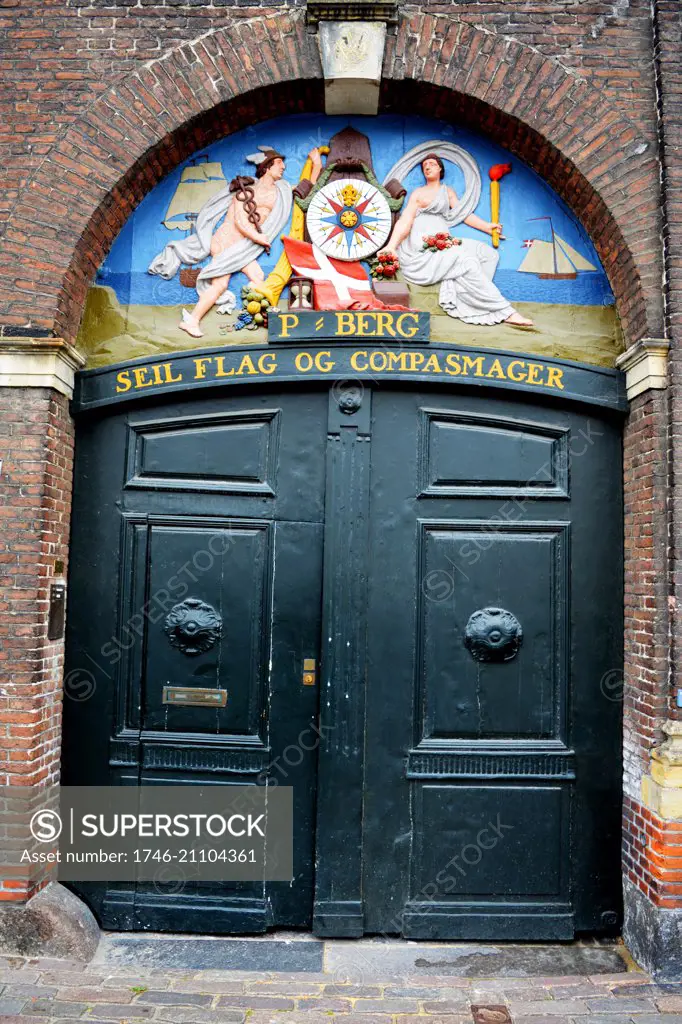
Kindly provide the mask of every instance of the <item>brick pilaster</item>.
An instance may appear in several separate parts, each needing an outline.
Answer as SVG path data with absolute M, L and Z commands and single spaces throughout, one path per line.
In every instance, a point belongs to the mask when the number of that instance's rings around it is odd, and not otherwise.
M 66 396 L 50 388 L 0 388 L 1 489 L 0 516 L 0 765 L 0 785 L 43 786 L 58 780 L 60 759 L 63 641 L 48 642 L 47 629 L 50 582 L 66 576 L 73 463 L 73 429 Z M 0 900 L 23 899 L 40 883 L 39 878 L 0 882 Z

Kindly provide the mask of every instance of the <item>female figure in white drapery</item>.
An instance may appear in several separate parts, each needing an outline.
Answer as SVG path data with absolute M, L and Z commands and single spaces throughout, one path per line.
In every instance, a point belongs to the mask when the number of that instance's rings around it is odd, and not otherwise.
M 421 162 L 426 185 L 413 191 L 383 251 L 397 251 L 404 278 L 409 283 L 425 286 L 440 283 L 439 303 L 445 312 L 470 324 L 494 325 L 503 321 L 513 326 L 530 327 L 532 322 L 515 311 L 492 281 L 499 257 L 493 246 L 471 239 L 457 240 L 457 244 L 435 252 L 424 248 L 424 239 L 442 232 L 448 233 L 452 224 L 457 222 L 459 201 L 454 191 L 443 182 L 444 166 L 442 159 L 430 152 Z M 502 225 L 490 223 L 471 213 L 463 222 L 489 235 L 495 230 L 502 231 Z

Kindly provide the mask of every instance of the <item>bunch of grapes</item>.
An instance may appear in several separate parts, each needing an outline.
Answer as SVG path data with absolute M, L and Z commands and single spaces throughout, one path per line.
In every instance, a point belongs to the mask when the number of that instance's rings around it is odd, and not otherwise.
M 239 314 L 235 323 L 234 328 L 236 330 L 240 330 L 250 325 L 253 321 L 253 317 L 248 312 L 244 311 Z

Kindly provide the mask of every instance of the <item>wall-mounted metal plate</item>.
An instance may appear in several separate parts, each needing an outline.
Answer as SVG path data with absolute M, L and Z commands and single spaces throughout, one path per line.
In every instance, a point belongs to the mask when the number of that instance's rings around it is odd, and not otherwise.
M 183 706 L 202 706 L 225 707 L 227 703 L 227 691 L 223 689 L 187 687 L 172 686 L 168 685 L 163 687 L 162 703 Z
M 303 662 L 303 671 L 302 682 L 304 686 L 314 686 L 316 682 L 316 661 L 312 658 L 305 658 Z
M 66 586 L 64 582 L 60 581 L 50 584 L 49 599 L 49 607 L 47 637 L 50 641 L 62 639 L 64 635 Z

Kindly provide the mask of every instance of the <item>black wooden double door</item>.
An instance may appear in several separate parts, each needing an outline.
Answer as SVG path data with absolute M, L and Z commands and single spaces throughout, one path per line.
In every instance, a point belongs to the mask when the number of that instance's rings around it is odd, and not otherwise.
M 80 887 L 106 926 L 230 933 L 313 926 L 318 935 L 402 934 L 414 938 L 569 938 L 578 930 L 613 930 L 619 916 L 619 708 L 611 683 L 619 671 L 622 642 L 620 427 L 594 410 L 459 393 L 356 385 L 317 391 L 264 392 L 152 406 L 81 424 L 77 452 L 65 701 L 64 781 L 71 784 L 292 785 L 294 792 L 294 880 L 290 883 L 195 882 Z M 178 706 L 167 702 L 167 686 L 227 691 L 227 706 Z

